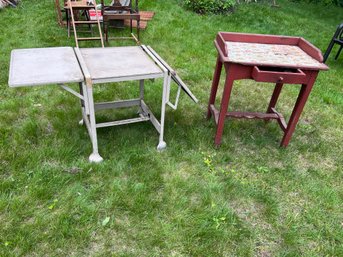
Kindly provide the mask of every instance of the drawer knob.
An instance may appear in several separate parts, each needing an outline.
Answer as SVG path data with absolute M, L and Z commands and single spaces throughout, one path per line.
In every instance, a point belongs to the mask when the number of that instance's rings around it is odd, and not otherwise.
M 279 84 L 280 83 L 283 81 L 283 77 L 280 76 L 278 80 Z

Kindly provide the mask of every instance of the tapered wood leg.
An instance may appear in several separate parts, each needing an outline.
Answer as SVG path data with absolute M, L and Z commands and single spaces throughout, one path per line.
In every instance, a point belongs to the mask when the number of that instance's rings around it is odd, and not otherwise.
M 70 25 L 71 27 L 70 22 L 69 10 L 66 10 L 66 16 L 67 30 L 68 38 L 70 38 Z
M 231 93 L 234 81 L 234 78 L 232 69 L 226 69 L 226 78 L 223 95 L 222 96 L 221 104 L 218 121 L 215 139 L 215 145 L 218 146 L 220 145 L 224 127 L 225 119 L 228 108 Z
M 275 108 L 277 102 L 283 86 L 283 83 L 277 83 L 275 86 L 270 102 L 266 112 L 269 113 L 271 113 L 271 109 L 274 108 Z
M 108 26 L 109 21 L 108 20 L 105 24 L 105 21 L 103 21 L 104 25 L 104 32 L 105 36 L 105 40 L 108 44 L 108 28 L 109 24 Z
M 106 34 L 105 21 L 103 20 L 102 24 L 103 34 L 105 38 L 105 42 L 106 40 Z
M 296 103 L 294 107 L 290 118 L 285 132 L 282 140 L 280 145 L 284 147 L 288 145 L 296 126 L 303 109 L 316 79 L 318 73 L 317 71 L 313 71 L 309 80 L 307 84 L 303 84 L 299 93 Z
M 132 35 L 133 31 L 133 21 L 134 20 L 130 19 L 130 32 Z
M 208 120 L 211 116 L 211 114 L 210 105 L 211 105 L 215 103 L 216 93 L 217 95 L 218 84 L 219 84 L 222 67 L 222 63 L 220 60 L 219 56 L 218 55 L 214 74 L 213 79 L 210 96 L 208 106 L 207 118 Z
M 137 20 L 137 38 L 139 42 L 140 40 L 140 20 Z

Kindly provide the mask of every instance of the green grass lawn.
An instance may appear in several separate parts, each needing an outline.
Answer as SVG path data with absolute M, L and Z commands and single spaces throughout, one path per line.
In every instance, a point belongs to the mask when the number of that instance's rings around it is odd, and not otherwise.
M 218 150 L 213 145 L 215 129 L 214 122 L 204 119 L 216 57 L 213 41 L 218 31 L 248 32 L 302 36 L 324 51 L 337 26 L 343 19 L 343 8 L 293 3 L 285 0 L 278 1 L 280 8 L 272 8 L 267 4 L 253 3 L 239 6 L 233 14 L 226 16 L 199 16 L 181 8 L 178 0 L 141 0 L 141 9 L 155 11 L 156 15 L 141 36 L 142 43 L 150 45 L 177 71 L 201 102 L 197 106 L 183 94 L 178 111 L 167 110 L 165 139 L 168 145 L 167 151 L 157 153 L 158 134 L 150 123 L 144 123 L 98 129 L 99 150 L 105 161 L 99 164 L 88 163 L 91 146 L 86 129 L 77 123 L 81 119 L 79 100 L 56 86 L 10 89 L 7 85 L 10 51 L 16 48 L 24 48 L 74 45 L 74 38 L 67 38 L 66 29 L 57 26 L 53 1 L 22 0 L 20 7 L 1 10 L 0 41 L 0 256 L 343 256 L 343 131 L 343 56 L 334 62 L 335 48 L 327 63 L 331 69 L 320 74 L 302 115 L 289 147 L 285 149 L 278 147 L 282 134 L 276 122 L 241 120 L 227 120 L 222 145 Z M 265 111 L 273 87 L 271 84 L 259 84 L 249 81 L 238 81 L 234 87 L 231 108 L 236 110 Z M 106 85 L 95 88 L 95 98 L 105 100 L 132 97 L 138 94 L 136 83 L 124 83 L 117 85 Z M 298 85 L 287 85 L 282 93 L 278 109 L 288 118 L 299 89 Z M 159 111 L 161 88 L 157 82 L 148 82 L 146 97 L 153 110 Z M 100 114 L 99 119 L 116 118 L 124 113 L 107 112 Z M 100 46 L 96 42 L 82 46 Z M 111 42 L 112 46 L 125 43 Z

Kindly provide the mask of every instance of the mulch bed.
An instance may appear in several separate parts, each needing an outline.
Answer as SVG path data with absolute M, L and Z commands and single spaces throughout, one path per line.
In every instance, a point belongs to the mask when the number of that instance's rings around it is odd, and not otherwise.
M 152 20 L 152 19 L 155 14 L 155 12 L 149 11 L 141 11 L 139 12 L 141 17 L 140 24 L 140 29 L 145 30 L 148 24 L 148 21 Z M 130 20 L 125 20 L 124 22 L 125 26 L 130 26 Z M 134 19 L 133 22 L 133 27 L 137 28 L 137 23 Z

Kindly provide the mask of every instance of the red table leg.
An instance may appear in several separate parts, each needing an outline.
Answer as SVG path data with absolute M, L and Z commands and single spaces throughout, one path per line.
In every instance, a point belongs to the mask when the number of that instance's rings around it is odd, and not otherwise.
M 283 83 L 277 83 L 275 86 L 271 99 L 269 105 L 267 109 L 267 113 L 271 113 L 272 112 L 271 109 L 274 108 L 275 108 L 277 102 L 283 86 Z
M 226 74 L 226 79 L 223 93 L 222 97 L 221 104 L 218 121 L 216 134 L 215 139 L 215 145 L 218 145 L 217 146 L 221 143 L 221 139 L 223 132 L 226 115 L 228 108 L 231 92 L 235 78 L 234 76 L 235 74 L 235 66 L 230 64 L 225 64 Z
M 287 127 L 280 145 L 284 147 L 288 145 L 296 126 L 302 111 L 304 107 L 308 97 L 311 91 L 315 81 L 318 74 L 318 71 L 311 71 L 311 73 L 310 78 L 307 84 L 303 84 L 300 91 L 295 105 L 288 123 Z
M 216 66 L 214 74 L 213 79 L 210 96 L 208 106 L 207 120 L 208 119 L 210 118 L 212 113 L 211 114 L 210 105 L 211 105 L 215 103 L 216 93 L 217 95 L 218 84 L 219 84 L 222 67 L 222 63 L 220 60 L 219 54 L 217 58 Z

